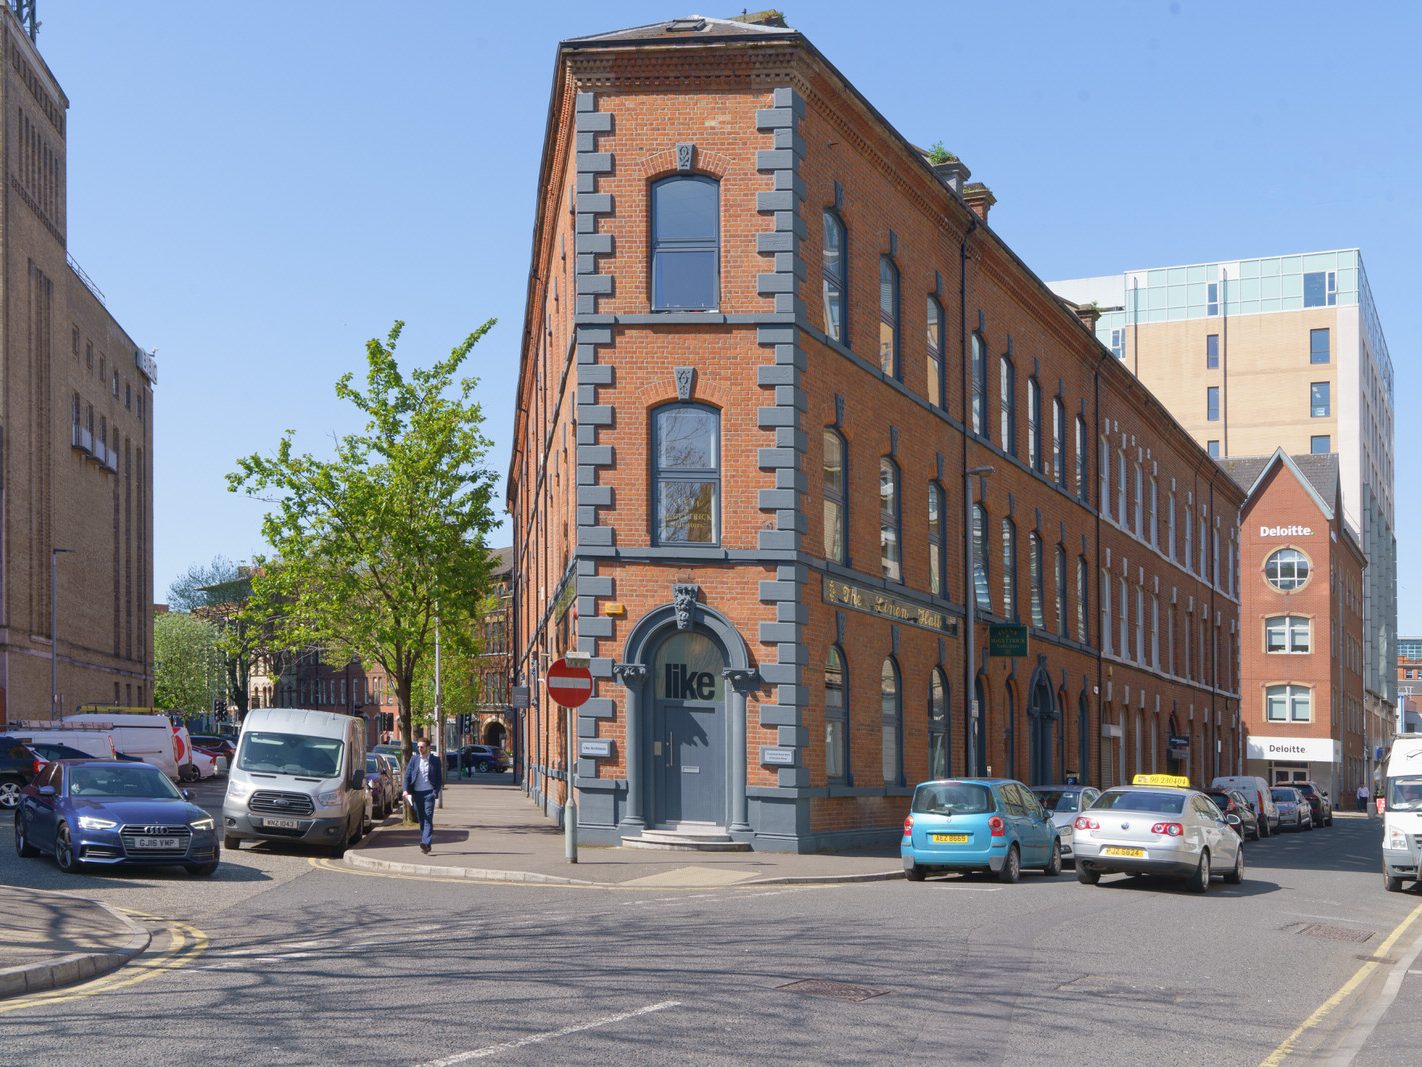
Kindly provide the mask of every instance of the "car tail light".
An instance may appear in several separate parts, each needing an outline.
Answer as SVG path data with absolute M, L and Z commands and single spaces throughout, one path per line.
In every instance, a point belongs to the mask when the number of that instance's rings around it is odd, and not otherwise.
M 1005 824 L 1003 819 L 999 816 L 993 814 L 988 821 L 988 825 L 990 829 L 991 836 L 996 837 L 1005 836 Z
M 1173 837 L 1180 837 L 1183 833 L 1184 829 L 1182 824 L 1174 822 L 1159 822 L 1152 825 L 1151 832 L 1155 834 Z
M 1095 819 L 1084 816 L 1079 816 L 1073 823 L 1074 828 L 1080 830 L 1100 830 L 1100 823 Z
M 903 835 L 906 838 L 911 837 L 913 824 L 912 814 L 904 820 Z
M 38 775 L 47 762 L 39 757 L 35 757 L 33 763 L 33 774 Z

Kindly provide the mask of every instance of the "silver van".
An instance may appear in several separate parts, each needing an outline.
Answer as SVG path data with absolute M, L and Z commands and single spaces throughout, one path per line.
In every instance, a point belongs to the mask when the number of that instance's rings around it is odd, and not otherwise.
M 337 858 L 369 829 L 365 771 L 364 720 L 330 712 L 288 708 L 266 708 L 251 710 L 244 720 L 223 806 L 224 848 L 235 851 L 244 839 L 291 842 L 327 848 Z

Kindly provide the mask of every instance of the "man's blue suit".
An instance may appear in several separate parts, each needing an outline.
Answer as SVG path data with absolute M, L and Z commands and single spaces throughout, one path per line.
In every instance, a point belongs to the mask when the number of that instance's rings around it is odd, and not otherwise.
M 427 777 L 430 786 L 429 790 L 417 790 L 418 776 L 417 769 L 421 757 L 416 752 L 407 764 L 404 773 L 404 792 L 411 797 L 412 803 L 419 820 L 421 833 L 421 845 L 427 852 L 432 843 L 432 830 L 436 797 L 443 789 L 443 776 L 440 756 L 433 753 L 428 757 Z

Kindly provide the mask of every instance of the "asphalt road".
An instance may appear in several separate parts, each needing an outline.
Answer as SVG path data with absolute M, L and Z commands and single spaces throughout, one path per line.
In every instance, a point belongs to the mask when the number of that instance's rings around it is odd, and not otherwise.
M 226 856 L 219 876 L 207 881 L 176 873 L 64 878 L 48 860 L 15 861 L 8 828 L 0 832 L 0 879 L 13 884 L 61 887 L 151 915 L 173 940 L 157 939 L 146 966 L 124 968 L 125 981 L 77 988 L 58 1001 L 0 1002 L 0 1063 L 32 1063 L 81 1048 L 106 1065 L 227 1062 L 273 1064 L 421 1064 L 441 1062 L 680 1064 L 749 1062 L 1166 1063 L 1259 1064 L 1293 1035 L 1291 1063 L 1357 1053 L 1356 1063 L 1413 1063 L 1420 979 L 1399 968 L 1422 927 L 1420 919 L 1340 1004 L 1303 1032 L 1294 1032 L 1357 973 L 1422 899 L 1422 893 L 1386 894 L 1377 871 L 1379 823 L 1339 820 L 1334 828 L 1250 843 L 1244 886 L 1215 885 L 1203 898 L 1150 879 L 1109 878 L 1096 888 L 1028 873 L 1016 887 L 975 879 L 671 892 L 510 886 L 349 873 L 300 854 L 248 848 Z M 793 987 L 806 980 L 844 983 L 854 988 Z M 1400 973 L 1396 1002 L 1386 1000 L 1386 981 Z

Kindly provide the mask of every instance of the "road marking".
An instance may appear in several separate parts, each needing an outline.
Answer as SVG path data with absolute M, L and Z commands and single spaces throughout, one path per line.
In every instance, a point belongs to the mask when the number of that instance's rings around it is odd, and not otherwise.
M 164 951 L 152 957 L 141 957 L 102 977 L 81 985 L 0 1002 L 0 1014 L 31 1007 L 43 1007 L 107 993 L 144 982 L 191 963 L 207 948 L 210 939 L 202 930 L 185 923 L 174 923 L 169 926 L 170 944 Z
M 1311 1014 L 1267 1057 L 1261 1062 L 1260 1067 L 1278 1067 L 1293 1050 L 1299 1038 L 1307 1031 L 1316 1026 L 1332 1011 L 1348 998 L 1380 964 L 1374 961 L 1365 963 L 1330 997 Z M 1422 904 L 1419 904 L 1388 936 L 1379 946 L 1374 955 L 1380 957 L 1386 956 L 1388 951 L 1422 913 Z
M 1381 991 L 1369 1002 L 1363 1015 L 1349 1030 L 1346 1037 L 1328 1058 L 1322 1061 L 1328 1067 L 1349 1067 L 1357 1056 L 1387 1011 L 1395 1001 L 1407 973 L 1418 973 L 1409 969 L 1422 951 L 1422 938 L 1418 938 L 1403 961 L 1388 976 Z
M 558 1030 L 531 1035 L 517 1040 L 483 1047 L 419 1065 L 419 1067 L 447 1067 L 474 1059 L 483 1058 L 530 1045 L 544 1042 L 592 1029 L 610 1025 L 641 1016 L 679 1006 L 679 1001 L 665 1001 L 620 1014 L 562 1028 Z

